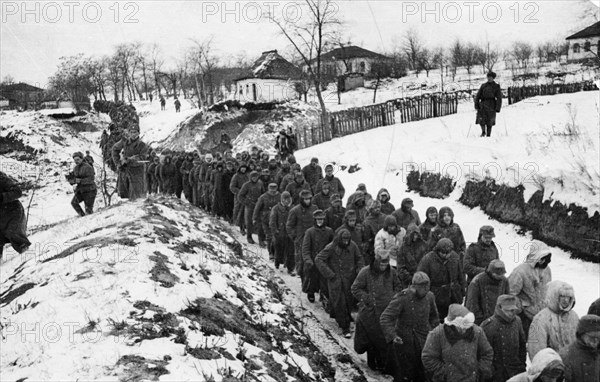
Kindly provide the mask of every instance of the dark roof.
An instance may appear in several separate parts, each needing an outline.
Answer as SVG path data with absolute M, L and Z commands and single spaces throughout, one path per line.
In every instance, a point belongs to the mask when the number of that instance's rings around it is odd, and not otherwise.
M 341 48 L 337 48 L 321 55 L 321 60 L 331 60 L 333 56 L 337 59 L 365 58 L 382 59 L 388 59 L 388 57 L 375 52 L 370 51 L 366 49 L 356 46 L 348 46 Z
M 17 84 L 4 85 L 0 87 L 0 91 L 5 92 L 21 91 L 36 92 L 41 92 L 45 90 L 25 83 L 15 83 Z
M 599 37 L 600 35 L 600 21 L 566 38 L 566 40 L 582 38 L 593 37 Z
M 297 67 L 278 54 L 276 49 L 262 53 L 252 66 L 249 75 L 236 79 L 238 80 L 250 78 L 273 79 L 282 79 L 286 80 L 291 79 L 299 79 L 302 75 L 302 71 Z

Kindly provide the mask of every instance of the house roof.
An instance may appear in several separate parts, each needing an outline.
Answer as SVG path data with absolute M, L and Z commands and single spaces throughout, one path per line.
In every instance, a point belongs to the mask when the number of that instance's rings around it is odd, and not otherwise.
M 566 40 L 567 40 L 592 37 L 600 37 L 600 21 L 566 38 Z
M 292 79 L 299 79 L 303 72 L 297 67 L 278 54 L 277 50 L 270 50 L 262 53 L 260 57 L 255 62 L 247 75 L 235 80 L 237 81 L 250 78 L 271 79 L 281 79 L 285 80 Z
M 22 82 L 20 83 L 12 84 L 8 85 L 4 85 L 0 87 L 0 91 L 5 92 L 21 91 L 36 92 L 41 92 L 45 90 Z
M 331 60 L 334 56 L 337 59 L 365 58 L 382 59 L 388 59 L 388 57 L 378 53 L 356 46 L 346 46 L 348 47 L 338 48 L 334 49 L 326 53 L 321 55 L 321 60 Z M 311 60 L 315 62 L 315 59 Z

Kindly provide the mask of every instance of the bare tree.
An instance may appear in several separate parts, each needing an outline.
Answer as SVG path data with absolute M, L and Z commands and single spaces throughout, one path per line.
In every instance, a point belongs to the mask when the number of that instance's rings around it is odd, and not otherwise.
M 466 70 L 469 76 L 469 81 L 470 81 L 472 69 L 477 64 L 477 60 L 478 56 L 477 47 L 473 43 L 469 43 L 463 48 L 462 55 L 462 63 Z
M 321 56 L 325 49 L 338 39 L 339 29 L 342 23 L 337 16 L 338 10 L 337 3 L 333 0 L 304 0 L 303 12 L 301 21 L 295 22 L 289 18 L 278 17 L 274 14 L 267 14 L 267 18 L 272 21 L 295 49 L 300 57 L 313 84 L 323 114 L 324 116 L 327 110 L 322 94 L 322 65 Z
M 458 38 L 452 46 L 450 50 L 450 62 L 452 70 L 452 79 L 454 82 L 458 67 L 463 66 L 463 55 L 464 47 L 462 42 Z
M 444 73 L 443 69 L 447 62 L 448 57 L 447 59 L 446 53 L 443 47 L 438 47 L 434 49 L 433 54 L 432 61 L 435 66 L 436 67 L 440 69 L 441 90 L 443 93 L 444 89 Z
M 9 85 L 14 83 L 15 81 L 13 76 L 9 74 L 8 74 L 4 76 L 1 83 L 3 85 Z
M 403 37 L 403 41 L 402 48 L 412 70 L 416 70 L 417 76 L 420 68 L 420 56 L 424 48 L 424 44 L 416 29 L 412 28 L 406 31 Z
M 188 52 L 192 68 L 197 95 L 200 103 L 200 108 L 204 110 L 205 108 L 205 103 L 214 103 L 214 86 L 212 82 L 212 75 L 214 70 L 218 63 L 218 58 L 214 55 L 213 48 L 213 36 L 210 37 L 202 41 L 192 39 L 194 45 Z
M 527 69 L 530 63 L 531 58 L 533 54 L 533 47 L 529 43 L 523 42 L 514 42 L 511 48 L 512 55 L 519 65 L 520 68 Z
M 164 64 L 164 59 L 162 55 L 162 52 L 160 48 L 157 44 L 153 44 L 150 48 L 150 67 L 152 71 L 154 79 L 155 85 L 159 95 L 161 94 L 160 73 Z
M 417 57 L 418 63 L 418 68 L 424 70 L 428 79 L 429 76 L 429 72 L 437 67 L 435 60 L 435 52 L 427 48 L 422 48 Z

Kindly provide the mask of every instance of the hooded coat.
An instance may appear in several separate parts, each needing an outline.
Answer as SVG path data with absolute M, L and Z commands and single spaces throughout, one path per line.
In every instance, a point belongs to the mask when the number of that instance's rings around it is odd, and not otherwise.
M 449 253 L 447 258 L 443 258 L 439 252 L 443 247 L 449 244 L 446 239 L 439 242 L 433 251 L 425 255 L 417 267 L 417 271 L 425 272 L 429 276 L 431 284 L 431 292 L 436 296 L 436 306 L 441 317 L 445 317 L 448 311 L 449 306 L 454 303 L 462 304 L 463 300 L 463 292 L 465 289 L 465 281 L 462 271 L 462 267 L 457 254 L 453 251 Z
M 401 207 L 392 213 L 392 216 L 394 216 L 399 226 L 405 229 L 407 228 L 409 224 L 413 223 L 417 225 L 417 226 L 421 225 L 421 221 L 419 215 L 417 211 L 413 209 L 409 211 L 408 208 L 410 203 L 412 199 L 406 198 L 402 200 Z
M 527 355 L 525 334 L 519 317 L 515 316 L 512 320 L 508 319 L 501 309 L 500 305 L 496 305 L 494 314 L 483 322 L 481 326 L 494 352 L 493 363 L 492 361 L 493 376 L 491 382 L 504 382 L 508 379 L 526 370 L 526 359 Z
M 577 313 L 572 310 L 575 303 L 575 295 L 572 286 L 564 282 L 556 280 L 549 283 L 546 296 L 546 308 L 542 309 L 533 319 L 529 331 L 527 346 L 530 357 L 534 357 L 540 351 L 545 348 L 551 348 L 558 352 L 576 341 L 576 332 L 579 319 Z M 569 306 L 564 309 L 560 307 L 559 300 L 559 296 L 567 296 L 571 297 L 571 302 Z
M 387 342 L 380 325 L 380 318 L 395 294 L 400 291 L 400 286 L 395 272 L 389 265 L 385 271 L 381 271 L 380 264 L 378 259 L 374 259 L 371 264 L 361 269 L 351 288 L 351 292 L 354 297 L 359 303 L 359 310 L 356 322 L 356 331 L 354 337 L 354 348 L 357 353 L 361 354 L 367 351 L 369 358 L 374 358 L 382 360 L 386 359 L 387 346 Z
M 356 244 L 351 241 L 348 247 L 344 248 L 340 247 L 341 237 L 348 230 L 342 229 L 335 236 L 333 242 L 327 245 L 315 258 L 315 263 L 319 271 L 324 278 L 328 280 L 329 301 L 330 311 L 334 316 L 339 326 L 344 330 L 349 329 L 351 316 L 350 314 L 353 303 L 353 297 L 351 293 L 351 287 L 360 269 L 364 267 L 363 258 Z
M 394 205 L 390 202 L 391 197 L 387 189 L 385 188 L 381 188 L 377 194 L 377 198 L 381 203 L 381 213 L 387 215 L 391 215 L 396 209 Z M 380 198 L 382 194 L 386 194 L 388 197 L 388 201 L 384 202 L 386 203 L 381 202 L 381 198 Z
M 466 282 L 470 283 L 476 275 L 485 272 L 489 263 L 493 260 L 499 259 L 499 254 L 495 244 L 493 241 L 488 245 L 483 243 L 481 234 L 480 233 L 477 243 L 472 243 L 468 248 L 465 255 L 463 265 L 464 271 L 467 275 L 468 281 Z
M 22 192 L 16 181 L 0 170 L 0 257 L 2 254 L 4 245 L 10 243 L 15 250 L 20 253 L 31 244 L 26 235 L 26 221 L 24 209 L 19 199 L 22 195 Z
M 508 280 L 505 276 L 501 280 L 497 280 L 491 277 L 489 267 L 485 272 L 478 274 L 468 286 L 467 297 L 465 307 L 475 315 L 475 322 L 478 326 L 486 319 L 494 315 L 496 308 L 496 303 L 499 296 L 505 294 L 509 294 L 509 285 Z
M 436 208 L 432 206 L 426 209 L 425 220 L 419 227 L 420 230 L 422 234 L 423 238 L 426 242 L 430 242 L 431 234 L 432 229 L 437 225 L 437 220 L 431 221 L 429 218 L 429 214 L 433 212 L 437 213 L 438 214 L 437 208 Z
M 285 190 L 289 192 L 292 197 L 292 205 L 296 205 L 300 203 L 300 193 L 304 190 L 310 191 L 312 193 L 310 184 L 302 177 L 296 176 L 294 180 L 287 185 Z M 298 182 L 299 179 L 302 179 L 302 182 Z
M 368 213 L 363 224 L 363 240 L 365 249 L 363 254 L 365 258 L 365 263 L 370 264 L 373 257 L 374 253 L 375 238 L 378 232 L 383 228 L 385 221 L 385 215 L 381 213 L 374 215 L 371 208 L 368 208 Z
M 452 344 L 447 337 L 444 328 L 445 324 L 440 324 L 429 333 L 422 352 L 422 360 L 426 370 L 432 374 L 432 382 L 476 382 L 485 381 L 492 373 L 493 350 L 481 328 L 474 324 L 469 330 L 473 331 L 473 339 L 460 339 Z
M 354 208 L 354 202 L 355 202 L 357 198 L 362 198 L 365 202 L 365 206 L 368 206 L 373 200 L 372 195 L 369 193 L 365 191 L 359 190 L 357 190 L 349 196 L 347 200 L 346 207 L 347 209 L 351 209 Z
M 335 230 L 336 235 L 339 232 L 344 229 L 350 232 L 352 237 L 352 241 L 356 244 L 362 256 L 364 248 L 364 230 L 362 226 L 363 225 L 359 225 L 357 220 L 355 227 L 350 227 L 348 224 L 348 217 L 344 215 L 343 223 L 340 227 Z
M 161 185 L 161 189 L 168 194 L 174 194 L 175 192 L 177 176 L 177 168 L 170 155 L 166 155 L 164 163 L 158 166 L 159 180 Z
M 508 380 L 507 382 L 535 382 L 542 373 L 551 363 L 555 363 L 560 362 L 562 365 L 562 360 L 558 353 L 552 349 L 547 348 L 540 351 L 535 357 L 531 357 L 532 359 L 531 364 L 526 371 L 516 375 Z
M 387 216 L 384 222 L 384 226 L 377 234 L 375 238 L 374 249 L 376 253 L 379 248 L 386 250 L 390 250 L 394 246 L 399 248 L 402 246 L 404 237 L 406 236 L 406 230 L 400 226 L 399 232 L 395 235 L 393 235 L 388 232 L 388 228 L 394 224 L 394 221 L 391 216 Z M 397 252 L 395 251 L 390 252 L 391 258 L 392 266 L 396 265 L 397 261 Z
M 547 266 L 545 269 L 535 268 L 535 265 L 544 257 L 551 253 L 549 247 L 543 242 L 535 241 L 524 263 L 517 266 L 511 273 L 508 278 L 509 282 L 510 294 L 516 295 L 520 299 L 523 312 L 530 320 L 544 308 L 547 285 L 552 279 L 551 269 Z
M 323 182 L 326 180 L 330 183 L 330 192 L 331 194 L 336 193 L 338 193 L 343 200 L 345 193 L 345 189 L 342 184 L 342 183 L 337 177 L 333 176 L 330 177 L 326 176 L 323 179 L 319 180 L 316 186 L 315 187 L 315 193 L 317 193 L 321 192 Z
M 437 224 L 431 232 L 430 243 L 430 247 L 434 247 L 441 238 L 447 238 L 451 240 L 454 246 L 454 251 L 458 254 L 462 264 L 466 246 L 465 240 L 460 226 L 454 222 L 454 214 L 451 208 L 447 207 L 442 207 L 439 212 Z M 448 212 L 452 219 L 450 224 L 448 225 L 443 222 L 443 216 Z
M 329 227 L 335 231 L 342 225 L 346 210 L 342 205 L 337 209 L 331 206 L 325 211 L 326 218 L 325 219 L 325 224 Z
M 414 224 L 410 224 L 408 227 L 407 233 L 403 240 L 403 244 L 399 249 L 396 266 L 399 279 L 403 288 L 407 288 L 410 284 L 413 276 L 416 271 L 419 264 L 422 259 L 428 252 L 428 245 L 422 238 L 419 228 Z
M 584 343 L 581 337 L 582 333 L 578 330 L 576 342 L 562 349 L 559 353 L 565 366 L 565 378 L 566 382 L 598 382 L 600 379 L 600 349 L 590 347 Z M 590 322 L 592 320 L 598 320 L 598 317 L 588 315 L 581 318 L 580 323 Z

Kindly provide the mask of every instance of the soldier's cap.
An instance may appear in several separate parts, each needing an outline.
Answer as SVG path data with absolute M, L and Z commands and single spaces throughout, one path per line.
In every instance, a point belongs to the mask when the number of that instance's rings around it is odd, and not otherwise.
M 282 200 L 287 199 L 291 199 L 291 195 L 288 191 L 284 191 L 281 195 L 281 198 Z
M 311 163 L 319 163 L 319 159 L 317 157 L 313 157 L 311 160 Z
M 329 199 L 330 199 L 330 203 L 336 202 L 337 201 L 341 201 L 341 198 L 339 194 L 337 193 L 335 193 L 331 195 Z
M 250 174 L 250 178 L 257 177 L 259 177 L 259 173 L 256 171 L 252 171 Z
M 576 333 L 578 337 L 579 336 L 586 333 L 595 332 L 600 332 L 600 316 L 589 314 L 581 317 L 577 327 Z
M 78 157 L 80 157 L 82 160 L 84 157 L 83 153 L 82 153 L 78 151 L 79 152 L 75 152 L 72 156 L 73 158 Z
M 322 183 L 321 187 L 324 188 L 325 186 L 329 187 L 330 186 L 330 182 L 326 180 L 325 179 Z
M 320 218 L 323 219 L 325 218 L 325 214 L 323 210 L 319 209 L 318 209 L 313 212 L 313 218 L 316 219 Z
M 412 280 L 412 285 L 423 285 L 430 284 L 430 278 L 425 272 L 419 271 L 413 275 Z
M 490 70 L 487 74 L 487 77 L 491 77 L 495 79 L 497 75 L 496 74 L 495 72 L 491 71 Z
M 302 190 L 300 193 L 299 197 L 303 199 L 308 198 L 312 198 L 312 194 L 311 191 L 307 190 Z
M 503 275 L 507 274 L 504 262 L 498 259 L 493 259 L 488 265 L 487 270 L 492 273 L 499 275 Z
M 497 304 L 495 305 L 510 309 L 520 309 L 519 302 L 519 298 L 513 295 L 507 294 L 502 294 L 504 295 L 500 295 L 497 299 Z
M 356 212 L 353 210 L 347 210 L 344 217 L 347 219 L 352 218 L 352 217 L 356 218 L 357 216 Z
M 494 237 L 495 237 L 494 229 L 493 227 L 488 225 L 485 225 L 480 228 L 479 233 L 481 235 L 488 235 Z
M 325 170 L 332 169 L 333 171 L 333 167 L 334 168 L 332 164 L 328 164 L 325 166 Z
M 268 188 L 270 190 L 277 190 L 278 188 L 277 184 L 275 183 L 269 183 Z
M 359 183 L 356 190 L 359 191 L 359 190 L 362 191 L 366 191 L 366 185 L 363 183 Z

